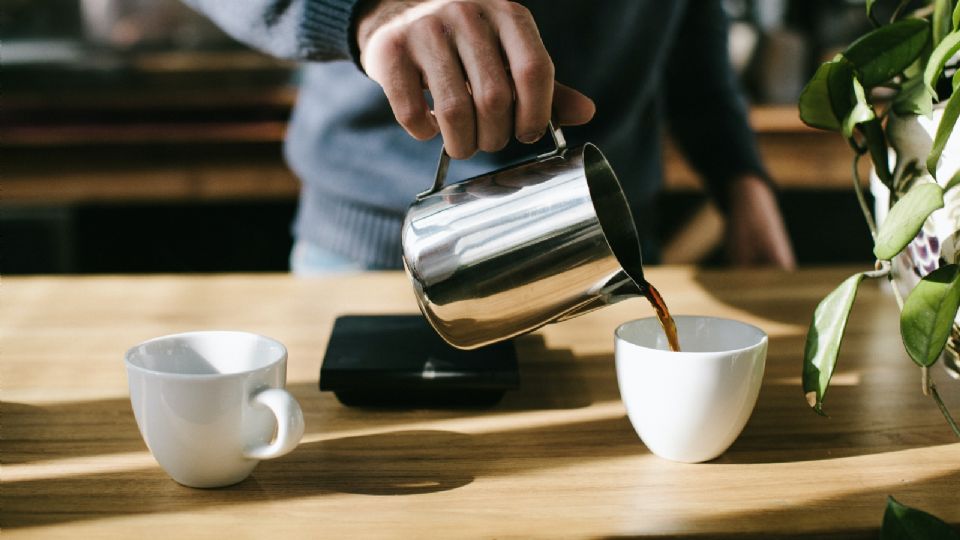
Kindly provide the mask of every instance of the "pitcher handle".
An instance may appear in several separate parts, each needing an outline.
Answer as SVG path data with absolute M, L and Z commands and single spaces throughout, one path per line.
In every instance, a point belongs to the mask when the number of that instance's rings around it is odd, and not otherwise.
M 450 158 L 444 147 L 442 147 L 436 173 L 435 179 L 431 188 L 418 194 L 416 198 L 417 201 L 437 192 L 443 187 L 449 167 L 450 162 Z M 556 155 L 562 153 L 566 148 L 566 143 L 565 138 L 557 123 L 551 120 L 548 124 L 548 130 L 552 137 L 555 147 L 554 151 L 541 157 Z

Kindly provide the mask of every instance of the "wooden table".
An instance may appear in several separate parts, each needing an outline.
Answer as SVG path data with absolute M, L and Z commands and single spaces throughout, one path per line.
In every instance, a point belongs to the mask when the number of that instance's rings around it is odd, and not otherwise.
M 826 408 L 832 418 L 820 418 L 807 408 L 799 384 L 800 358 L 807 323 L 818 300 L 852 269 L 807 270 L 791 274 L 766 271 L 721 272 L 675 267 L 648 271 L 676 313 L 712 314 L 746 320 L 763 328 L 772 336 L 764 384 L 753 417 L 731 449 L 714 462 L 694 465 L 673 463 L 649 454 L 632 430 L 618 396 L 612 354 L 612 332 L 618 322 L 653 313 L 642 300 L 628 301 L 519 339 L 522 386 L 492 409 L 391 411 L 347 408 L 316 388 L 317 375 L 332 322 L 339 313 L 415 313 L 416 307 L 404 275 L 392 273 L 325 279 L 299 279 L 284 275 L 3 278 L 0 309 L 2 408 L 0 523 L 5 538 L 377 538 L 480 538 L 669 536 L 682 535 L 767 537 L 798 534 L 876 537 L 888 495 L 960 525 L 960 447 L 930 399 L 921 395 L 919 375 L 900 346 L 895 303 L 878 285 L 866 284 L 860 294 Z M 307 428 L 303 442 L 291 455 L 260 464 L 250 479 L 227 489 L 199 490 L 178 486 L 157 466 L 140 438 L 128 401 L 122 355 L 129 346 L 152 336 L 206 327 L 248 330 L 280 338 L 290 350 L 288 385 L 305 409 Z M 939 367 L 933 372 L 951 408 L 960 413 L 960 382 L 949 380 Z

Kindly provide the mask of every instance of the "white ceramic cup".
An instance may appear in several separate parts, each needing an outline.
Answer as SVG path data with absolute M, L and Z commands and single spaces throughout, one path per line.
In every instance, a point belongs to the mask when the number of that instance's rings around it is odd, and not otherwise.
M 676 321 L 682 353 L 670 351 L 658 319 L 650 318 L 623 323 L 615 332 L 615 355 L 619 390 L 633 427 L 649 450 L 658 456 L 675 461 L 691 463 L 707 461 L 718 457 L 734 442 L 749 418 L 757 400 L 763 376 L 768 342 L 767 335 L 758 328 L 738 321 L 701 316 L 676 316 Z
M 299 404 L 283 387 L 285 382 L 287 351 L 281 343 L 256 334 L 226 331 L 202 331 L 158 337 L 131 348 L 125 356 L 132 407 L 141 433 L 148 447 L 162 468 L 176 481 L 186 486 L 202 488 L 226 486 L 242 481 L 252 472 L 259 460 L 282 456 L 297 446 L 304 432 L 304 418 Z

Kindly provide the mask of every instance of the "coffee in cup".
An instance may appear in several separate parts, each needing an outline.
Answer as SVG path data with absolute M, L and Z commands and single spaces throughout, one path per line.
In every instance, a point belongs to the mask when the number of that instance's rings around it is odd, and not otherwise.
M 696 316 L 675 316 L 681 352 L 671 352 L 659 320 L 655 317 L 626 322 L 615 331 L 615 359 L 619 389 L 631 423 L 643 442 L 654 454 L 671 460 L 690 463 L 708 461 L 721 455 L 734 441 L 748 421 L 757 400 L 764 372 L 768 341 L 767 335 L 757 327 L 734 320 Z

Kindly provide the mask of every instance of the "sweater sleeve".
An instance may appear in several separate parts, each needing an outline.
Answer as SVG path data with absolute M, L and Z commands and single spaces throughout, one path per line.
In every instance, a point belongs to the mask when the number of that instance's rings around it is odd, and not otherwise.
M 322 61 L 347 59 L 358 60 L 353 24 L 354 12 L 363 0 L 182 0 L 188 5 L 207 16 L 234 38 L 271 55 L 291 60 Z
M 728 206 L 726 187 L 729 181 L 740 175 L 751 173 L 770 182 L 757 150 L 754 134 L 748 122 L 747 108 L 728 55 L 728 21 L 720 0 L 706 0 L 688 3 L 666 70 L 666 109 L 671 135 L 690 163 L 704 179 L 707 189 L 721 208 L 725 210 Z

